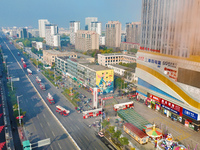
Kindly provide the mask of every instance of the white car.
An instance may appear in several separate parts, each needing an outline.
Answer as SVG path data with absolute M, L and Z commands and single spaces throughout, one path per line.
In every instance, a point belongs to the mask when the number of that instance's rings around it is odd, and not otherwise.
M 104 137 L 104 136 L 103 132 L 99 132 L 98 134 L 100 137 Z

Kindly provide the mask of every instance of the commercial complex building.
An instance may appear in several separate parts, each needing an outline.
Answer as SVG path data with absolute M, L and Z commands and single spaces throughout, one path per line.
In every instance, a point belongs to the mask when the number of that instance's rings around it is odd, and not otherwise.
M 45 27 L 45 36 L 46 44 L 50 46 L 57 47 L 61 46 L 60 45 L 60 35 L 58 33 L 58 26 L 54 24 L 46 24 Z
M 120 62 L 125 63 L 135 63 L 136 61 L 136 56 L 134 55 L 127 55 L 119 53 L 112 53 L 110 54 L 98 54 L 98 64 L 104 66 L 106 66 L 114 64 L 119 64 Z
M 106 37 L 105 46 L 108 47 L 120 47 L 121 39 L 121 23 L 118 21 L 109 21 L 106 25 Z
M 71 77 L 73 80 L 82 86 L 86 87 L 87 88 L 92 92 L 95 87 L 99 89 L 98 92 L 99 94 L 103 94 L 112 93 L 114 88 L 114 71 L 105 67 L 88 63 L 90 62 L 85 59 L 78 59 L 66 57 L 57 57 L 56 60 L 56 67 L 58 67 L 58 69 L 62 71 L 63 75 Z
M 199 53 L 200 47 L 200 19 L 198 14 L 200 14 L 200 5 L 199 1 L 192 0 L 180 1 L 159 0 L 157 1 L 143 0 L 141 25 L 142 33 L 141 37 L 140 50 L 137 54 L 137 65 L 136 74 L 138 77 L 137 94 L 138 94 L 137 98 L 142 101 L 151 108 L 155 109 L 169 117 L 197 131 L 200 129 L 200 86 L 199 82 L 200 70 L 200 57 Z
M 75 34 L 79 29 L 80 31 L 80 21 L 70 21 L 70 43 L 74 45 L 75 45 Z
M 85 18 L 85 30 L 87 30 L 91 31 L 91 22 L 97 22 L 98 20 L 98 18 L 96 17 L 89 17 Z
M 45 31 L 45 25 L 51 23 L 46 19 L 40 19 L 39 21 L 38 19 L 39 32 L 39 36 L 43 38 L 45 38 L 45 34 L 46 36 Z
M 75 36 L 75 49 L 78 50 L 83 51 L 92 50 L 99 49 L 99 36 L 95 31 L 79 30 L 78 30 Z
M 141 22 L 134 22 L 130 23 L 126 23 L 126 42 L 135 43 L 139 43 L 140 41 L 141 24 Z
M 46 64 L 53 65 L 51 64 L 55 63 L 55 58 L 59 56 L 69 56 L 73 58 L 77 58 L 77 54 L 73 52 L 62 52 L 55 50 L 43 50 L 43 60 Z

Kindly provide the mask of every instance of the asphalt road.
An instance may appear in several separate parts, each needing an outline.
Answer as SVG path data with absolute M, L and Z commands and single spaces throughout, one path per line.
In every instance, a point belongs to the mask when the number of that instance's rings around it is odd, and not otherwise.
M 95 131 L 87 127 L 88 123 L 87 119 L 83 119 L 82 114 L 78 114 L 75 110 L 73 105 L 62 95 L 60 91 L 53 86 L 40 72 L 37 72 L 35 67 L 33 66 L 24 58 L 28 68 L 32 70 L 33 74 L 28 76 L 32 82 L 38 90 L 45 101 L 52 111 L 60 121 L 74 139 L 81 149 L 89 150 L 89 149 L 93 150 L 98 149 L 96 150 L 108 149 L 100 139 L 95 136 Z M 31 85 L 25 77 L 23 72 L 18 68 L 16 63 L 11 63 L 16 65 L 13 67 L 15 77 L 20 77 L 21 82 L 15 82 L 14 85 L 18 85 L 19 88 L 21 84 L 20 92 L 17 94 L 19 95 L 23 94 L 23 97 L 22 97 L 24 105 L 29 112 L 30 110 L 30 115 L 26 121 L 30 121 L 34 125 L 32 128 L 33 132 L 35 129 L 38 134 L 36 135 L 43 137 L 40 134 L 44 133 L 43 136 L 45 135 L 44 129 L 48 135 L 53 135 L 52 131 L 56 128 L 57 130 L 61 128 L 56 122 L 54 118 L 50 114 L 43 104 L 31 86 Z M 56 109 L 55 105 L 59 105 L 71 111 L 70 112 L 69 116 L 65 117 L 60 115 L 61 114 L 56 113 Z M 22 66 L 21 60 L 21 56 L 17 56 L 18 50 L 12 45 L 7 42 L 8 46 L 17 59 L 21 66 Z M 42 81 L 46 86 L 46 91 L 42 91 L 39 87 L 38 83 L 35 80 L 38 75 Z M 50 105 L 46 98 L 48 93 L 50 93 L 54 96 L 55 103 L 54 105 Z M 9 61 L 15 62 L 13 58 L 8 50 L 4 51 L 8 56 Z M 63 143 L 60 144 L 62 148 L 67 147 L 67 141 L 71 141 L 66 139 Z M 49 124 L 54 129 L 48 129 Z M 59 131 L 56 131 L 53 133 L 56 135 L 61 135 L 56 133 Z M 48 125 L 40 125 L 43 123 Z M 23 71 L 27 74 L 26 70 Z M 31 96 L 32 93 L 35 96 Z M 56 143 L 57 149 L 58 147 Z M 23 103 L 22 106 L 23 108 Z
M 14 86 L 16 89 L 16 95 L 21 96 L 19 95 L 24 95 L 21 97 L 19 97 L 20 104 L 20 108 L 22 108 L 22 110 L 27 112 L 25 118 L 24 118 L 26 133 L 27 137 L 30 139 L 31 143 L 34 143 L 38 141 L 43 139 L 50 138 L 51 140 L 51 144 L 47 146 L 36 149 L 67 149 L 65 148 L 72 149 L 77 149 L 69 137 L 66 133 L 61 127 L 45 106 L 30 83 L 26 77 L 25 74 L 19 66 L 11 54 L 8 50 L 5 44 L 2 44 L 4 55 L 8 55 L 8 58 L 6 59 L 9 70 L 9 74 L 14 78 L 18 77 L 21 80 L 19 81 L 14 82 Z M 8 44 L 11 48 L 11 51 L 16 52 L 17 54 L 17 50 L 12 46 Z

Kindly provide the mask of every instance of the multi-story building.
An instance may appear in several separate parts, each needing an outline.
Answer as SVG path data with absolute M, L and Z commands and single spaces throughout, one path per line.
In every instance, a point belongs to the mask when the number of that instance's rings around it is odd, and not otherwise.
M 58 26 L 54 24 L 46 24 L 45 27 L 45 37 L 46 43 L 47 45 L 56 47 L 60 46 L 60 35 L 58 33 Z
M 200 12 L 200 5 L 199 1 L 193 0 L 178 1 L 160 0 L 155 1 L 143 0 L 141 23 L 141 46 L 139 51 L 137 54 L 137 65 L 136 74 L 138 77 L 138 81 L 137 92 L 138 96 L 137 98 L 143 101 L 150 107 L 157 110 L 167 116 L 180 122 L 186 126 L 198 131 L 200 128 L 200 86 L 199 82 L 200 70 L 200 28 L 199 24 L 200 20 L 199 16 Z
M 33 37 L 39 37 L 39 30 L 37 29 L 28 29 L 28 31 L 31 35 Z
M 113 93 L 114 85 L 114 71 L 105 67 L 89 63 L 86 59 L 78 59 L 66 57 L 57 57 L 56 60 L 56 66 L 59 66 L 59 71 L 60 69 L 63 73 L 63 75 L 65 75 L 69 76 L 75 81 L 81 85 L 87 88 L 92 92 L 93 90 L 93 88 L 98 88 L 99 95 L 100 94 L 102 94 Z
M 46 19 L 40 19 L 39 21 L 38 19 L 39 32 L 39 36 L 43 38 L 45 38 L 45 34 L 46 36 L 45 31 L 45 25 L 51 23 Z
M 101 36 L 101 30 L 102 26 L 101 22 L 91 22 L 91 31 L 95 31 L 97 33 Z
M 105 36 L 101 36 L 99 37 L 100 39 L 99 45 L 105 45 Z
M 74 45 L 75 45 L 75 35 L 78 30 L 80 30 L 80 21 L 70 21 L 70 43 Z
M 75 49 L 78 50 L 83 51 L 92 50 L 99 49 L 99 35 L 94 31 L 82 30 L 78 30 L 76 34 L 75 41 Z
M 118 21 L 109 21 L 106 25 L 106 37 L 105 46 L 108 47 L 120 47 L 121 39 L 121 23 Z
M 120 62 L 125 63 L 135 63 L 136 61 L 136 56 L 132 55 L 127 55 L 119 53 L 112 53 L 110 54 L 98 54 L 98 64 L 104 66 L 106 66 L 114 64 L 119 64 Z
M 46 44 L 45 44 L 42 42 L 40 42 L 32 41 L 32 47 L 36 48 L 38 51 L 41 50 L 47 49 L 46 48 Z
M 91 22 L 97 22 L 98 20 L 98 18 L 96 17 L 89 17 L 85 18 L 85 30 L 87 30 L 91 31 Z
M 121 42 L 120 46 L 120 50 L 128 50 L 135 49 L 139 49 L 140 47 L 139 43 L 135 43 L 125 42 Z
M 20 38 L 25 39 L 25 38 L 29 38 L 29 35 L 26 28 L 23 28 L 20 32 Z
M 43 50 L 43 60 L 46 64 L 51 65 L 54 63 L 55 63 L 55 58 L 61 56 L 69 56 L 75 58 L 77 58 L 77 54 L 73 52 L 62 52 L 55 50 Z
M 140 41 L 141 24 L 141 22 L 134 22 L 130 23 L 126 23 L 126 42 L 135 43 L 139 43 Z

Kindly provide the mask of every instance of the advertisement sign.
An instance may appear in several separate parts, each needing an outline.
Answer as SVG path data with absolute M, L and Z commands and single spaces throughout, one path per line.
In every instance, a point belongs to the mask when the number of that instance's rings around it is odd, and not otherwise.
M 97 97 L 98 99 L 97 92 L 97 88 L 94 88 L 93 93 L 93 108 L 97 108 Z
M 197 120 L 198 116 L 199 115 L 195 113 L 183 108 L 183 114 L 187 116 L 196 120 Z
M 161 105 L 164 109 L 165 107 L 169 109 L 167 110 L 169 110 L 175 113 L 180 115 L 181 117 L 182 115 L 182 110 L 183 108 L 175 104 L 163 99 L 162 98 L 160 103 L 163 105 Z M 177 112 L 179 113 L 176 113 Z
M 160 104 L 160 98 L 151 94 L 150 93 L 150 98 L 154 100 L 155 101 L 159 102 Z
M 161 103 L 161 107 L 163 107 L 163 108 L 172 112 L 176 114 L 180 115 L 180 113 L 178 111 L 174 110 L 173 109 L 166 106 L 162 104 Z

